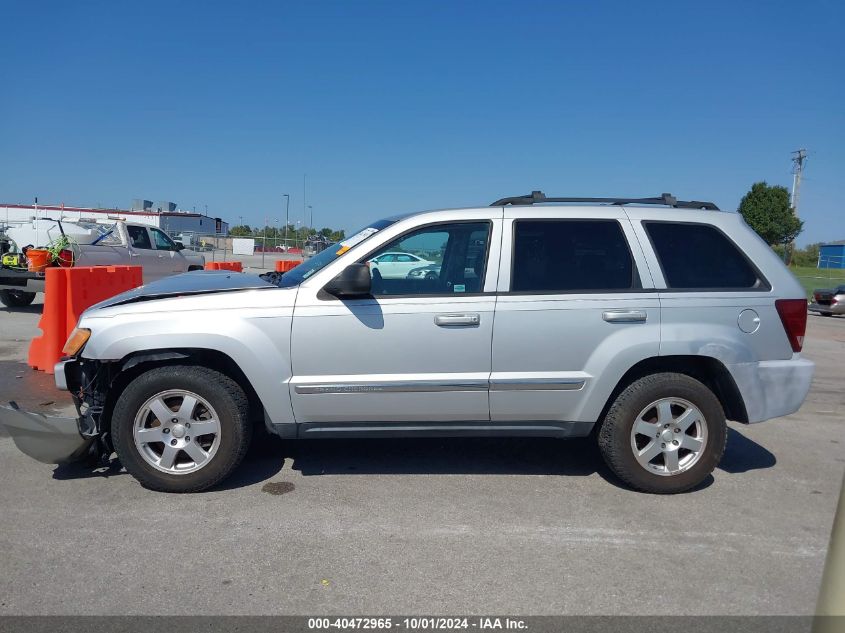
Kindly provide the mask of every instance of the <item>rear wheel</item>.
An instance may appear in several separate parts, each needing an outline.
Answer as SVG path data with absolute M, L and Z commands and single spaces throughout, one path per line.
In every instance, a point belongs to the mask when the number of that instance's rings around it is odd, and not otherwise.
M 0 290 L 0 303 L 8 307 L 24 307 L 32 304 L 36 296 L 36 293 L 17 290 Z
M 718 399 L 704 384 L 686 375 L 674 373 L 660 373 L 641 378 L 624 389 L 614 401 L 600 427 L 598 441 L 604 459 L 617 476 L 629 485 L 643 491 L 655 493 L 673 493 L 685 491 L 701 483 L 714 469 L 724 453 L 727 431 L 724 412 Z
M 225 375 L 207 368 L 188 366 L 169 366 L 150 370 L 133 380 L 118 398 L 112 418 L 112 432 L 115 449 L 124 467 L 144 486 L 155 490 L 171 492 L 196 492 L 209 488 L 226 478 L 240 463 L 248 448 L 251 437 L 247 399 L 239 385 Z
M 830 312 L 820 312 L 821 316 L 828 317 L 832 317 L 834 313 Z

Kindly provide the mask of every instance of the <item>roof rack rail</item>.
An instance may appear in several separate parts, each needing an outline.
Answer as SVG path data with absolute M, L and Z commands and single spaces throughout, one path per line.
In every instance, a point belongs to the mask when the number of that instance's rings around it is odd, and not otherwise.
M 615 205 L 633 204 L 662 205 L 684 209 L 697 209 L 719 211 L 718 207 L 713 202 L 697 201 L 679 201 L 671 193 L 663 193 L 660 197 L 644 198 L 589 198 L 565 197 L 549 198 L 541 191 L 533 191 L 530 195 L 502 198 L 489 206 L 525 206 L 543 203 L 603 203 Z

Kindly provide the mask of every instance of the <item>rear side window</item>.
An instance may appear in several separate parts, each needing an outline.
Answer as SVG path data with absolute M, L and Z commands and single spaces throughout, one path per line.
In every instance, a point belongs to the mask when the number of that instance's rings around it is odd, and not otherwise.
M 514 224 L 514 248 L 511 290 L 515 292 L 574 292 L 592 290 L 625 290 L 639 287 L 639 279 L 636 274 L 630 250 L 619 223 L 614 220 L 517 220 Z
M 690 289 L 749 289 L 766 286 L 754 268 L 738 247 L 720 231 L 710 225 L 664 222 L 645 222 L 645 226 L 655 250 L 669 288 Z
M 137 226 L 127 226 L 127 231 L 130 239 L 131 245 L 136 248 L 150 250 L 153 248 L 146 228 Z

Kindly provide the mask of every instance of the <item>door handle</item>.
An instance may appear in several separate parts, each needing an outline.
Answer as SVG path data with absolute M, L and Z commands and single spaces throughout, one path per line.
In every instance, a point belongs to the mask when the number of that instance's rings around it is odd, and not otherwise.
M 442 314 L 436 315 L 434 320 L 436 325 L 442 327 L 461 327 L 478 326 L 480 323 L 480 315 L 476 313 L 472 313 L 470 314 Z
M 647 319 L 647 312 L 640 310 L 609 310 L 602 313 L 602 317 L 606 322 L 615 323 L 630 323 L 645 322 Z

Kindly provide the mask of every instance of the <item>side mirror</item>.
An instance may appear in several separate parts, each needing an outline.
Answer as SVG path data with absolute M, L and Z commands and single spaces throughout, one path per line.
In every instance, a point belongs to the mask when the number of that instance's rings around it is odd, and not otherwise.
M 185 248 L 184 244 L 180 242 L 176 242 L 176 249 L 177 251 L 181 251 L 185 249 Z
M 365 263 L 356 263 L 348 266 L 324 287 L 324 291 L 331 295 L 341 298 L 349 298 L 369 296 L 371 292 L 371 278 L 369 268 Z

